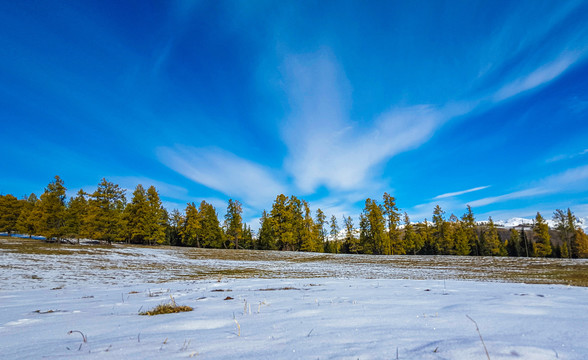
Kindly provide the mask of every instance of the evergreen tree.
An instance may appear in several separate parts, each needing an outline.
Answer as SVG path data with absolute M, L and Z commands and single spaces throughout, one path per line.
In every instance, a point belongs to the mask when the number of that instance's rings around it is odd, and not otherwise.
M 201 247 L 200 240 L 202 226 L 201 221 L 201 216 L 194 202 L 187 204 L 185 211 L 185 215 L 181 224 L 180 229 L 180 234 L 182 238 L 182 244 L 186 246 L 197 247 Z
M 323 248 L 326 246 L 326 232 L 325 228 L 326 220 L 326 216 L 320 208 L 316 211 L 315 229 L 315 233 L 317 238 L 319 242 Z
M 534 246 L 535 250 L 535 255 L 539 257 L 543 257 L 551 255 L 552 251 L 551 240 L 549 232 L 549 228 L 547 224 L 544 219 L 538 211 L 533 228 L 533 233 L 535 242 Z
M 272 228 L 272 233 L 278 250 L 294 250 L 293 243 L 294 245 L 294 236 L 293 232 L 291 214 L 288 208 L 288 199 L 285 195 L 281 194 L 276 197 L 270 213 Z
M 575 245 L 576 257 L 579 258 L 588 258 L 588 235 L 584 232 L 582 228 L 578 227 L 577 227 L 575 231 L 573 242 Z
M 66 189 L 63 181 L 59 176 L 55 176 L 55 180 L 49 184 L 41 196 L 40 201 L 41 214 L 40 223 L 40 229 L 39 233 L 47 239 L 55 239 L 60 240 L 63 238 L 65 231 L 65 216 L 66 206 L 65 202 L 66 196 Z
M 258 248 L 264 250 L 275 250 L 276 246 L 273 233 L 272 219 L 268 213 L 264 209 L 262 215 L 260 219 L 260 228 L 258 234 Z
M 475 221 L 475 217 L 470 205 L 467 205 L 467 210 L 461 218 L 462 222 L 462 226 L 466 233 L 468 239 L 468 243 L 470 250 L 470 255 L 476 256 L 480 255 L 480 247 L 478 234 L 477 230 L 477 226 Z
M 387 218 L 388 236 L 390 243 L 390 249 L 389 253 L 393 255 L 399 255 L 406 254 L 406 250 L 401 237 L 401 232 L 399 228 L 400 217 L 400 213 L 398 208 L 396 205 L 396 199 L 388 194 L 389 193 L 384 193 L 383 197 L 384 201 L 384 214 Z
M 416 231 L 417 235 L 421 242 L 422 246 L 420 246 L 420 250 L 418 250 L 418 254 L 428 255 L 432 255 L 437 254 L 437 250 L 433 240 L 432 232 L 433 230 L 426 218 L 422 223 L 416 223 Z M 419 249 L 418 245 L 416 248 Z
M 346 231 L 345 244 L 346 252 L 356 254 L 362 251 L 359 243 L 359 239 L 356 238 L 354 234 L 354 228 L 353 219 L 349 216 L 346 218 L 344 218 L 345 229 Z
M 409 215 L 405 211 L 404 216 L 404 234 L 403 238 L 405 247 L 407 253 L 415 255 L 419 251 L 423 244 L 418 244 L 420 243 L 420 239 L 419 235 L 415 232 L 414 227 L 410 221 Z
M 288 246 L 290 250 L 295 251 L 299 251 L 301 247 L 302 241 L 302 234 L 304 230 L 303 202 L 295 196 L 292 195 L 289 199 L 287 206 L 288 218 L 291 223 L 290 227 L 292 235 L 291 242 Z
M 527 257 L 533 257 L 534 255 L 534 249 L 533 244 L 528 237 L 526 232 L 524 226 L 523 226 L 520 233 L 521 239 L 520 241 L 522 249 L 523 249 L 521 255 Z
M 21 202 L 14 196 L 10 194 L 6 195 L 0 195 L 0 232 L 6 232 L 9 234 L 16 231 L 17 226 L 17 222 L 23 206 L 26 201 Z
M 149 245 L 158 244 L 164 244 L 166 240 L 165 231 L 168 216 L 167 212 L 163 206 L 162 202 L 156 189 L 152 184 L 147 191 L 148 210 L 147 215 L 147 234 L 146 239 Z
M 572 240 L 575 230 L 575 223 L 576 219 L 569 208 L 568 209 L 567 213 L 560 209 L 556 209 L 554 213 L 553 218 L 556 224 L 556 229 L 565 248 L 562 245 L 562 252 L 565 252 L 566 257 L 571 257 L 572 253 L 568 250 L 572 248 Z M 568 219 L 568 213 L 571 218 L 572 219 Z
M 468 235 L 468 231 L 467 224 L 463 221 L 458 221 L 454 224 L 455 228 L 454 233 L 455 255 L 470 255 L 471 253 L 470 243 L 470 239 Z
M 242 206 L 240 202 L 229 199 L 228 203 L 227 212 L 225 216 L 225 226 L 227 234 L 231 242 L 231 247 L 238 249 L 239 247 L 239 241 L 242 237 L 243 224 L 242 221 Z
M 215 208 L 210 204 L 205 201 L 202 201 L 199 208 L 200 220 L 201 226 L 199 238 L 201 239 L 201 243 L 203 247 L 220 248 L 223 246 L 223 242 L 222 231 Z
M 243 223 L 242 232 L 242 239 L 241 246 L 243 249 L 247 249 L 252 250 L 256 248 L 256 245 L 254 240 L 252 231 L 250 226 L 249 226 L 245 223 Z
M 497 229 L 491 217 L 489 217 L 488 221 L 482 234 L 482 237 L 480 241 L 481 246 L 481 255 L 488 256 L 506 256 L 506 250 L 498 234 Z
M 319 243 L 317 234 L 315 230 L 316 228 L 312 217 L 312 213 L 308 204 L 305 200 L 303 203 L 304 215 L 304 222 L 303 229 L 301 233 L 301 243 L 300 250 L 307 252 L 320 252 L 321 246 Z
M 172 246 L 178 246 L 182 245 L 181 228 L 184 221 L 184 218 L 178 209 L 174 209 L 169 215 L 169 221 L 166 231 L 167 242 Z
M 364 210 L 360 217 L 360 244 L 365 254 L 386 255 L 390 255 L 391 250 L 388 236 L 385 230 L 385 220 L 383 215 L 384 211 L 382 207 L 374 200 L 368 198 L 366 200 Z
M 445 220 L 444 216 L 444 212 L 438 204 L 433 211 L 433 223 L 434 229 L 433 233 L 434 245 L 434 253 L 446 255 L 453 254 L 454 250 L 454 245 L 453 238 L 451 232 L 450 224 Z
M 517 257 L 524 256 L 524 250 L 521 245 L 521 236 L 519 232 L 514 228 L 513 228 L 511 229 L 510 230 L 510 237 L 507 244 L 506 248 L 509 256 Z
M 120 188 L 119 185 L 110 182 L 103 178 L 99 184 L 95 192 L 90 195 L 88 202 L 88 210 L 85 221 L 87 225 L 88 237 L 109 243 L 124 239 L 123 213 L 126 203 L 125 190 Z
M 330 228 L 330 242 L 331 240 L 330 252 L 339 253 L 339 242 L 338 237 L 340 229 L 338 225 L 337 220 L 335 215 L 331 215 Z
M 147 198 L 147 193 L 142 185 L 138 184 L 135 189 L 131 201 L 126 206 L 123 215 L 124 226 L 125 232 L 124 236 L 130 243 L 145 244 L 149 235 L 149 228 L 150 224 L 149 213 L 150 212 L 148 199 Z
M 19 233 L 24 234 L 28 234 L 30 238 L 35 233 L 35 229 L 33 225 L 31 215 L 35 205 L 38 200 L 37 196 L 33 193 L 31 193 L 23 205 L 20 213 L 16 223 L 16 229 Z
M 86 195 L 84 191 L 80 189 L 75 197 L 70 198 L 67 207 L 65 215 L 65 235 L 70 238 L 76 238 L 78 243 L 83 233 L 84 229 L 84 220 L 87 214 L 87 204 Z

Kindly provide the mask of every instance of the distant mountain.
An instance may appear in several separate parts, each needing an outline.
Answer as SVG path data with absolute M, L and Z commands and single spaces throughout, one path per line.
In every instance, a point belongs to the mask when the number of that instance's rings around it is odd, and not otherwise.
M 495 225 L 507 228 L 516 228 L 524 226 L 529 227 L 533 226 L 534 220 L 535 219 L 531 219 L 516 217 L 505 220 L 499 220 L 495 221 Z M 584 230 L 588 230 L 588 217 L 578 218 L 578 223 Z M 555 229 L 556 223 L 551 219 L 546 219 L 546 222 L 551 229 Z M 484 223 L 483 221 L 479 223 Z

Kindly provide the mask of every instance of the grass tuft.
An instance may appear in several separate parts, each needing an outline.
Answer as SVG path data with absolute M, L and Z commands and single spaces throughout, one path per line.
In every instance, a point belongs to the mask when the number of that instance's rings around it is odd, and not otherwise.
M 170 294 L 171 303 L 161 304 L 150 310 L 142 312 L 139 312 L 139 315 L 146 315 L 150 316 L 164 314 L 193 311 L 193 308 L 189 306 L 185 306 L 177 305 L 175 301 Z

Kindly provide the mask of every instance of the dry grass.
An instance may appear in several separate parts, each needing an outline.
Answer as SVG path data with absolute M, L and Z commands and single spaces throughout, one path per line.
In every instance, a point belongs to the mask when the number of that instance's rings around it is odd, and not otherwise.
M 193 310 L 193 308 L 189 306 L 185 306 L 177 305 L 173 297 L 170 294 L 171 302 L 166 304 L 161 304 L 150 310 L 144 312 L 140 312 L 139 315 L 146 315 L 150 316 L 164 314 L 184 312 L 188 312 Z

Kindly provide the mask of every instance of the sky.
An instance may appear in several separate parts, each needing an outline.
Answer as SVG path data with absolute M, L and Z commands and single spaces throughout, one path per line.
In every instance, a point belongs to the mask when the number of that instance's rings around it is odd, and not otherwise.
M 210 201 L 224 217 L 228 198 L 242 202 L 244 219 L 255 229 L 262 211 L 268 210 L 279 193 L 307 199 L 313 211 L 320 207 L 328 216 L 353 216 L 356 226 L 366 198 L 381 200 L 384 191 L 396 197 L 398 207 L 416 222 L 430 217 L 436 204 L 449 214 L 462 215 L 470 204 L 478 220 L 534 216 L 538 211 L 550 219 L 554 210 L 570 208 L 579 216 L 588 216 L 588 12 L 587 1 L 164 1 L 22 1 L 0 1 L 0 167 L 0 193 L 21 197 L 32 192 L 39 195 L 56 174 L 62 178 L 71 196 L 80 189 L 91 192 L 103 177 L 127 189 L 128 199 L 137 184 L 156 186 L 166 208 L 183 210 L 188 202 Z

